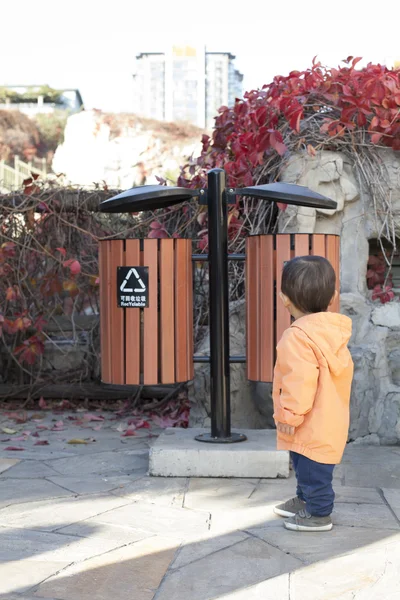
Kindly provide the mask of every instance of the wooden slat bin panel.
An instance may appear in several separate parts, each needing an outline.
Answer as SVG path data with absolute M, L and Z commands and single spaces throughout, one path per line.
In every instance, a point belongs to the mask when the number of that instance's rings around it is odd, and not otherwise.
M 191 240 L 175 239 L 161 240 L 147 239 L 143 240 L 113 240 L 101 241 L 99 250 L 100 268 L 100 309 L 102 381 L 107 384 L 130 385 L 145 385 L 170 384 L 188 381 L 193 378 L 193 293 Z M 119 308 L 117 302 L 117 267 L 148 267 L 149 283 L 149 306 L 145 308 Z
M 285 329 L 290 326 L 290 316 L 279 300 L 281 277 L 284 262 L 296 256 L 317 255 L 326 257 L 334 267 L 337 279 L 337 290 L 340 290 L 340 238 L 334 235 L 285 234 L 250 236 L 246 241 L 246 276 L 247 378 L 252 381 L 273 382 L 273 369 L 276 353 L 276 347 Z M 340 308 L 338 299 L 330 310 L 338 312 Z

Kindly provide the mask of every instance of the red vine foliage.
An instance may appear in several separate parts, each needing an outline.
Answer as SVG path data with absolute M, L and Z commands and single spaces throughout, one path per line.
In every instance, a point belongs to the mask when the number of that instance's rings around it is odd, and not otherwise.
M 243 100 L 237 99 L 233 108 L 220 107 L 212 136 L 203 135 L 201 156 L 183 167 L 178 182 L 181 186 L 195 188 L 207 186 L 206 174 L 209 169 L 218 167 L 226 170 L 228 186 L 241 187 L 279 180 L 280 172 L 293 152 L 303 151 L 314 157 L 319 150 L 341 151 L 352 158 L 376 146 L 400 151 L 400 69 L 390 70 L 385 66 L 370 63 L 363 69 L 356 68 L 361 58 L 347 57 L 343 66 L 336 68 L 326 68 L 314 59 L 311 68 L 303 71 L 293 71 L 286 77 L 278 76 L 269 84 L 245 94 Z M 235 206 L 233 214 L 235 233 L 230 227 L 230 233 L 236 244 L 242 240 L 244 233 L 260 233 L 270 231 L 276 223 L 276 213 L 264 214 L 265 221 L 259 220 L 255 228 L 253 216 L 250 230 L 248 219 L 249 210 L 254 215 L 255 202 Z M 390 281 L 384 279 L 375 282 L 373 298 L 386 303 L 394 297 Z M 202 222 L 200 249 L 206 248 L 208 242 L 206 221 Z M 282 211 L 287 206 L 278 204 Z
M 202 137 L 203 150 L 196 164 L 185 165 L 178 184 L 193 187 L 205 186 L 205 174 L 210 168 L 221 167 L 228 173 L 228 185 L 234 187 L 248 186 L 257 183 L 257 176 L 270 156 L 283 156 L 289 151 L 293 141 L 313 155 L 317 149 L 311 144 L 307 144 L 306 134 L 309 122 L 317 118 L 322 145 L 348 134 L 355 135 L 359 130 L 367 131 L 370 143 L 400 150 L 400 69 L 391 70 L 381 65 L 368 64 L 365 68 L 357 70 L 356 66 L 361 58 L 348 57 L 344 62 L 346 66 L 328 69 L 314 59 L 311 68 L 304 71 L 292 71 L 287 77 L 277 76 L 272 83 L 260 89 L 246 93 L 243 100 L 237 99 L 233 108 L 220 107 L 212 138 L 206 135 Z
M 383 304 L 394 300 L 395 296 L 393 289 L 393 277 L 391 273 L 388 273 L 388 266 L 385 260 L 383 253 L 379 253 L 378 255 L 370 255 L 369 257 L 367 275 L 367 285 L 368 289 L 373 291 L 371 297 L 373 301 L 378 300 Z

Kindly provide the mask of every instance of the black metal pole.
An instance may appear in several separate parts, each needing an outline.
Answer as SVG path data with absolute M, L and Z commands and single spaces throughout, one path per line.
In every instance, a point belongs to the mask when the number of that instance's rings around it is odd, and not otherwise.
M 208 174 L 208 224 L 209 246 L 209 309 L 210 331 L 210 358 L 211 380 L 210 390 L 211 412 L 211 434 L 202 434 L 196 437 L 198 441 L 221 443 L 230 443 L 246 440 L 245 435 L 231 432 L 230 405 L 230 376 L 229 353 L 229 294 L 228 271 L 228 239 L 227 206 L 225 191 L 225 172 L 221 169 L 213 169 Z

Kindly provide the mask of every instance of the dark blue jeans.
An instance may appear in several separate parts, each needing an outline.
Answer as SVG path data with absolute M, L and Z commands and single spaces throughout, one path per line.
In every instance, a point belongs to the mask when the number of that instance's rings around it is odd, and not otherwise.
M 335 495 L 332 486 L 333 472 L 335 465 L 319 463 L 295 452 L 290 452 L 291 457 L 297 481 L 297 496 L 301 499 L 306 502 L 306 509 L 312 515 L 321 517 L 330 515 L 333 510 Z

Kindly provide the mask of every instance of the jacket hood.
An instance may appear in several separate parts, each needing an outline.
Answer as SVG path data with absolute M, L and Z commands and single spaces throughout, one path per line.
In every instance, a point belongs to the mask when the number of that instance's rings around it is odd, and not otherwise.
M 330 371 L 336 376 L 340 374 L 344 369 L 348 367 L 351 361 L 351 356 L 347 347 L 349 341 L 352 333 L 352 322 L 349 317 L 336 313 L 324 312 L 307 315 L 295 321 L 292 325 L 292 327 L 301 329 L 318 347 L 327 361 Z

